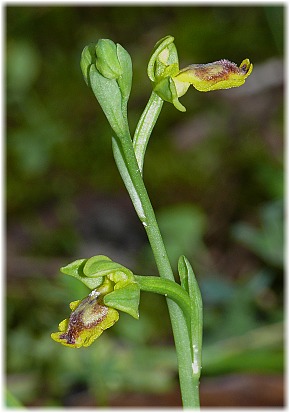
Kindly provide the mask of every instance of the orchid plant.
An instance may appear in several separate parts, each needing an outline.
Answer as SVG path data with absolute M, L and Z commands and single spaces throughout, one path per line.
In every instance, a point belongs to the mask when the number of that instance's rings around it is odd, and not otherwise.
M 131 270 L 103 255 L 77 260 L 61 268 L 61 272 L 76 278 L 91 289 L 91 293 L 83 299 L 70 303 L 71 315 L 59 324 L 59 331 L 51 334 L 52 339 L 66 346 L 76 348 L 89 346 L 107 329 L 115 324 L 119 318 L 119 311 L 123 311 L 138 319 L 139 313 L 140 291 L 147 291 L 164 295 L 167 301 L 177 354 L 180 384 L 183 406 L 187 408 L 199 408 L 199 384 L 201 369 L 202 331 L 202 300 L 197 281 L 190 263 L 184 255 L 180 257 L 178 262 L 179 284 L 175 279 L 144 182 L 142 175 L 146 148 L 153 129 L 165 101 L 173 104 L 175 108 L 183 112 L 187 109 L 178 101 L 187 91 L 192 84 L 195 89 L 204 92 L 241 86 L 251 73 L 253 66 L 247 58 L 239 66 L 225 59 L 207 64 L 193 64 L 180 70 L 177 52 L 173 36 L 166 36 L 156 44 L 148 64 L 148 75 L 152 83 L 153 90 L 132 139 L 128 123 L 127 107 L 132 81 L 132 62 L 129 54 L 121 45 L 107 39 L 102 39 L 85 47 L 81 56 L 81 69 L 86 83 L 91 88 L 103 111 L 114 133 L 112 140 L 113 153 L 119 171 L 139 218 L 143 225 L 148 237 L 160 276 L 136 275 Z

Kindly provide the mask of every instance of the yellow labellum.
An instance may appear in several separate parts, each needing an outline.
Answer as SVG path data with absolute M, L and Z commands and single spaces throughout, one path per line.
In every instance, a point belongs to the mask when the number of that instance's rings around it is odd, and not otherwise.
M 197 90 L 207 92 L 208 91 L 238 87 L 245 83 L 245 79 L 250 75 L 253 69 L 253 66 L 248 59 L 243 60 L 239 68 L 236 64 L 224 59 L 222 60 L 206 64 L 193 64 L 181 70 L 177 75 L 173 77 L 179 97 L 183 95 L 187 90 L 191 83 Z
M 72 311 L 69 319 L 63 320 L 59 325 L 59 332 L 53 333 L 51 334 L 51 338 L 55 341 L 60 343 L 66 346 L 75 348 L 86 347 L 92 344 L 102 333 L 106 329 L 112 326 L 119 318 L 118 312 L 114 309 L 106 306 L 98 300 L 99 292 L 93 290 L 89 295 L 89 296 L 80 301 L 75 301 L 69 304 Z

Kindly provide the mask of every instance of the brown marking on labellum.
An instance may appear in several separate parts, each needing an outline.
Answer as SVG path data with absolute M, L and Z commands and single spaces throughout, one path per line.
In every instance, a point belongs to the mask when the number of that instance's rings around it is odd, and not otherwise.
M 211 63 L 205 64 L 198 64 L 190 65 L 189 68 L 194 70 L 195 75 L 200 79 L 205 81 L 226 80 L 231 73 L 237 74 L 241 73 L 241 70 L 236 64 L 224 59 Z
M 66 332 L 60 335 L 60 339 L 66 340 L 67 344 L 75 344 L 76 340 L 83 330 L 90 329 L 98 325 L 106 316 L 108 312 L 108 308 L 106 306 L 98 304 L 98 297 L 99 293 L 93 291 L 89 296 L 82 300 L 78 306 L 71 314 L 69 320 L 68 327 Z

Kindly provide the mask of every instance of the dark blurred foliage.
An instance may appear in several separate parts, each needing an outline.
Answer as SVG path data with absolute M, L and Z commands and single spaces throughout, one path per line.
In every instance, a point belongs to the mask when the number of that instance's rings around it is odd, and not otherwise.
M 139 322 L 123 314 L 119 322 L 88 349 L 73 350 L 62 347 L 51 340 L 49 335 L 68 314 L 68 303 L 87 294 L 86 287 L 59 274 L 58 268 L 75 259 L 104 253 L 139 273 L 156 274 L 156 268 L 141 225 L 136 217 L 114 163 L 111 148 L 111 131 L 97 102 L 83 81 L 79 66 L 80 53 L 85 45 L 100 38 L 109 38 L 123 45 L 131 55 L 133 62 L 133 87 L 129 105 L 129 117 L 132 132 L 151 92 L 146 70 L 152 48 L 159 39 L 169 34 L 174 36 L 182 67 L 192 63 L 204 63 L 226 58 L 239 64 L 246 57 L 254 63 L 254 71 L 242 88 L 203 94 L 191 89 L 181 101 L 187 107 L 187 113 L 180 113 L 172 105 L 165 103 L 148 148 L 144 176 L 174 269 L 180 254 L 185 254 L 191 261 L 200 283 L 204 299 L 204 346 L 201 402 L 203 406 L 278 406 L 283 404 L 282 376 L 283 372 L 283 94 L 284 6 L 192 6 L 56 6 L 7 6 L 5 10 L 7 38 L 6 79 L 7 257 L 7 384 L 9 405 L 42 406 L 180 406 L 175 356 L 169 319 L 163 297 L 143 293 Z

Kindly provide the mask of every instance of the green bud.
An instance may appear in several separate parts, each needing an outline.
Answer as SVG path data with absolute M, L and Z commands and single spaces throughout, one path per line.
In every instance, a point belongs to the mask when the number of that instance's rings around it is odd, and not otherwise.
M 97 43 L 95 50 L 96 52 L 97 59 L 95 64 L 100 74 L 109 79 L 115 79 L 119 78 L 122 74 L 122 69 L 118 59 L 117 52 L 117 48 L 116 44 L 112 41 L 108 39 L 100 39 Z
M 125 135 L 129 134 L 129 128 L 127 120 L 127 104 L 131 90 L 132 78 L 132 64 L 130 56 L 122 46 L 108 39 L 101 39 L 95 44 L 91 44 L 85 47 L 82 53 L 80 65 L 86 83 L 92 88 L 93 92 L 99 103 L 116 135 L 121 138 Z

